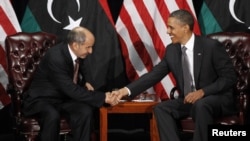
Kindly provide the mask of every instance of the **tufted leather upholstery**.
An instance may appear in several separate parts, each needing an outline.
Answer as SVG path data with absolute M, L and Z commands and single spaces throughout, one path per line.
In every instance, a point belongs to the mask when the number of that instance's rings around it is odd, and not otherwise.
M 211 38 L 217 40 L 223 44 L 226 49 L 227 52 L 232 60 L 234 66 L 238 77 L 236 86 L 235 87 L 235 94 L 237 98 L 237 105 L 239 109 L 239 113 L 236 115 L 234 115 L 223 117 L 216 119 L 216 123 L 227 125 L 241 124 L 240 125 L 247 123 L 246 122 L 246 114 L 249 101 L 250 89 L 250 34 L 241 32 L 220 32 L 218 33 L 214 33 L 207 36 Z M 194 130 L 194 124 L 191 118 L 191 116 L 180 121 L 181 123 L 182 131 L 189 132 L 193 132 Z M 173 98 L 174 92 L 176 89 L 175 87 L 171 92 L 170 97 Z
M 56 44 L 56 39 L 57 39 L 55 35 L 43 32 L 29 33 L 20 32 L 14 35 L 7 36 L 5 43 L 6 43 L 6 52 L 8 63 L 9 83 L 9 87 L 8 91 L 11 95 L 13 108 L 13 116 L 15 120 L 15 128 L 18 134 L 19 135 L 23 134 L 27 140 L 32 141 L 36 139 L 34 138 L 38 135 L 40 128 L 36 119 L 36 117 L 23 117 L 22 112 L 21 114 L 22 94 L 29 88 L 35 70 L 40 61 L 41 57 L 43 57 L 46 51 L 54 45 Z M 70 129 L 65 119 L 63 117 L 61 120 L 61 127 L 60 134 L 64 134 L 69 133 Z

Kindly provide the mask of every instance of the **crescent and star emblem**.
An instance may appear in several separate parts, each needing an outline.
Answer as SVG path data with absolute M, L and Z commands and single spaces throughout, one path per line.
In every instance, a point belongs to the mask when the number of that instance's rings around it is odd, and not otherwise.
M 68 14 L 69 21 L 69 25 L 66 26 L 62 29 L 69 30 L 70 30 L 77 26 L 79 26 L 82 20 L 82 17 L 76 20 L 72 19 Z M 244 22 L 237 17 L 235 13 L 234 7 L 236 0 L 230 0 L 229 3 L 229 9 L 230 13 L 235 20 L 240 23 L 244 23 L 242 24 L 246 23 Z M 61 21 L 57 20 L 54 16 L 52 10 L 52 5 L 54 0 L 48 0 L 47 5 L 47 10 L 50 16 L 53 20 L 54 21 L 60 24 L 61 24 Z M 76 1 L 78 8 L 78 13 L 80 10 L 80 2 L 81 1 L 77 0 Z M 250 29 L 250 26 L 247 28 Z
M 240 23 L 244 23 L 242 24 L 246 23 L 244 22 L 237 17 L 235 13 L 234 7 L 236 0 L 230 0 L 229 3 L 229 9 L 230 13 L 235 20 Z M 250 29 L 250 26 L 247 28 Z
M 68 14 L 69 22 L 69 24 L 62 29 L 69 30 L 70 30 L 77 26 L 79 26 L 82 20 L 82 17 L 76 20 L 72 19 Z M 47 5 L 47 10 L 50 16 L 53 20 L 54 21 L 57 23 L 61 24 L 61 20 L 60 22 L 58 19 L 57 20 L 53 14 L 52 9 L 52 5 L 54 0 L 48 0 Z M 80 2 L 81 1 L 77 0 L 76 1 L 78 8 L 78 13 L 80 10 Z

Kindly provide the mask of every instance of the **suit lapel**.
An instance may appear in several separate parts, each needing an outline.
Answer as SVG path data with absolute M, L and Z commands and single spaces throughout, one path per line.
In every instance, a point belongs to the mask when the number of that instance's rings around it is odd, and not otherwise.
M 173 61 L 174 67 L 172 71 L 175 72 L 176 76 L 175 74 L 175 80 L 176 78 L 178 82 L 183 82 L 183 77 L 182 68 L 179 67 L 182 66 L 181 59 L 181 54 L 182 56 L 181 49 L 181 44 L 175 44 L 174 47 L 173 46 L 175 52 L 172 52 L 171 55 L 173 55 L 174 58 L 172 59 Z M 183 83 L 181 83 L 179 84 L 181 88 L 183 87 Z
M 204 52 L 203 51 L 201 40 L 200 41 L 199 37 L 195 36 L 194 49 L 194 55 L 193 53 L 194 57 L 194 75 L 195 83 L 198 82 L 199 74 L 200 74 L 201 66 L 203 55 Z
M 72 58 L 70 54 L 68 48 L 68 46 L 65 42 L 61 48 L 63 53 L 63 56 L 65 56 L 66 63 L 70 66 L 71 69 L 69 69 L 73 72 L 71 72 L 73 76 L 74 65 L 73 64 Z

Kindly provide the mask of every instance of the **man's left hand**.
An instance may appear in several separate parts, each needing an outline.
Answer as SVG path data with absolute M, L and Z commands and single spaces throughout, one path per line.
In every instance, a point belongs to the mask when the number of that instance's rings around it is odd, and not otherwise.
M 201 99 L 204 95 L 204 91 L 201 89 L 198 90 L 193 92 L 188 93 L 184 99 L 184 103 L 188 103 L 193 104 L 199 99 Z

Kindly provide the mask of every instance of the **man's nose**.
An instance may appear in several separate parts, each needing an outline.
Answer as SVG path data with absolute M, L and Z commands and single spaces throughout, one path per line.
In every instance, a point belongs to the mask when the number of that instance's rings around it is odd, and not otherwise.
M 89 49 L 88 52 L 90 54 L 92 54 L 92 49 Z

